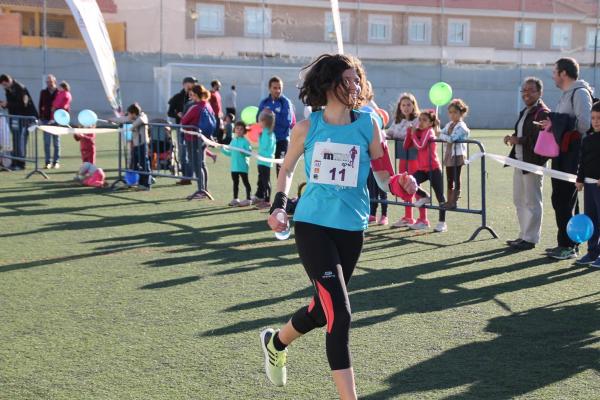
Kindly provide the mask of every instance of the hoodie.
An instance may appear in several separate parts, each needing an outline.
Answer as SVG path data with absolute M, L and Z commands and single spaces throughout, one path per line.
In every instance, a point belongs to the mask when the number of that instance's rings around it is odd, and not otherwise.
M 592 98 L 590 94 L 592 90 L 588 83 L 583 80 L 575 80 L 568 89 L 563 92 L 554 111 L 558 113 L 568 114 L 576 118 L 576 130 L 584 136 L 589 130 L 591 126 L 591 118 Z

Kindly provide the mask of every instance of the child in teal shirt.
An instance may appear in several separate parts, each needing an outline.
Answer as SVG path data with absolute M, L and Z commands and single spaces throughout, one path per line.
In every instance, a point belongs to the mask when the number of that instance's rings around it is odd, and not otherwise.
M 229 204 L 229 206 L 248 206 L 252 203 L 250 199 L 251 193 L 251 187 L 248 179 L 249 163 L 249 155 L 246 154 L 239 151 L 222 148 L 222 153 L 231 158 L 231 174 L 233 182 L 233 199 Z M 242 121 L 236 121 L 234 129 L 235 136 L 231 141 L 230 146 L 245 150 L 251 152 L 252 148 L 249 141 L 245 138 L 246 132 L 246 124 Z M 239 189 L 239 183 L 240 177 L 246 189 L 246 200 L 240 201 L 238 197 Z
M 260 114 L 259 119 L 262 129 L 258 142 L 259 144 L 258 155 L 267 158 L 274 158 L 276 145 L 276 140 L 274 132 L 275 120 L 275 114 L 267 109 Z M 263 209 L 271 207 L 270 198 L 271 194 L 270 173 L 273 162 L 257 160 L 258 172 L 258 176 L 257 191 L 255 196 L 256 208 Z

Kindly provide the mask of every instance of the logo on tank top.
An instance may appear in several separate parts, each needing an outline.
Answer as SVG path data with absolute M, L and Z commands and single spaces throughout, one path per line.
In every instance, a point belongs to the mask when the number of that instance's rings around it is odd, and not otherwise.
M 324 279 L 329 279 L 334 278 L 336 277 L 334 273 L 331 271 L 325 271 L 322 277 Z

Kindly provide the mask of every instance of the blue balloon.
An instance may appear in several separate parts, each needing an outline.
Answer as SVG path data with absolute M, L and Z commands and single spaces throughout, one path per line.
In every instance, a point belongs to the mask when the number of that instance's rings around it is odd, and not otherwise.
M 138 184 L 139 180 L 139 174 L 135 172 L 130 171 L 126 171 L 124 177 L 124 179 L 127 185 L 132 186 Z
M 367 105 L 365 105 L 360 108 L 361 111 L 372 113 L 375 113 L 375 110 L 371 107 Z
M 85 110 L 80 111 L 78 115 L 78 118 L 79 124 L 85 127 L 90 127 L 96 125 L 98 119 L 97 115 L 93 111 L 88 109 L 83 109 Z
M 60 125 L 62 125 L 66 126 L 70 124 L 70 116 L 68 112 L 66 110 L 62 109 L 57 109 L 54 113 L 53 117 L 54 121 Z
M 579 214 L 572 217 L 569 221 L 567 227 L 567 233 L 570 239 L 575 242 L 580 243 L 584 242 L 590 239 L 593 233 L 594 229 L 593 222 L 587 215 L 583 214 Z
M 131 141 L 132 139 L 132 125 L 130 124 L 124 124 L 122 128 L 123 130 L 123 134 L 125 141 Z

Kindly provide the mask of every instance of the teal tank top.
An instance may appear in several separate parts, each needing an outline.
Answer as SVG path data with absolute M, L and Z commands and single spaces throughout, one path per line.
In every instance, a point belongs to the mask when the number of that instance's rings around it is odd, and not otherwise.
M 356 118 L 350 125 L 330 125 L 323 120 L 323 111 L 315 111 L 310 116 L 310 128 L 304 143 L 304 156 L 307 185 L 299 201 L 294 214 L 294 221 L 305 222 L 327 227 L 352 231 L 359 231 L 367 229 L 370 205 L 367 180 L 370 169 L 370 159 L 368 151 L 373 135 L 373 123 L 370 113 L 354 111 Z

